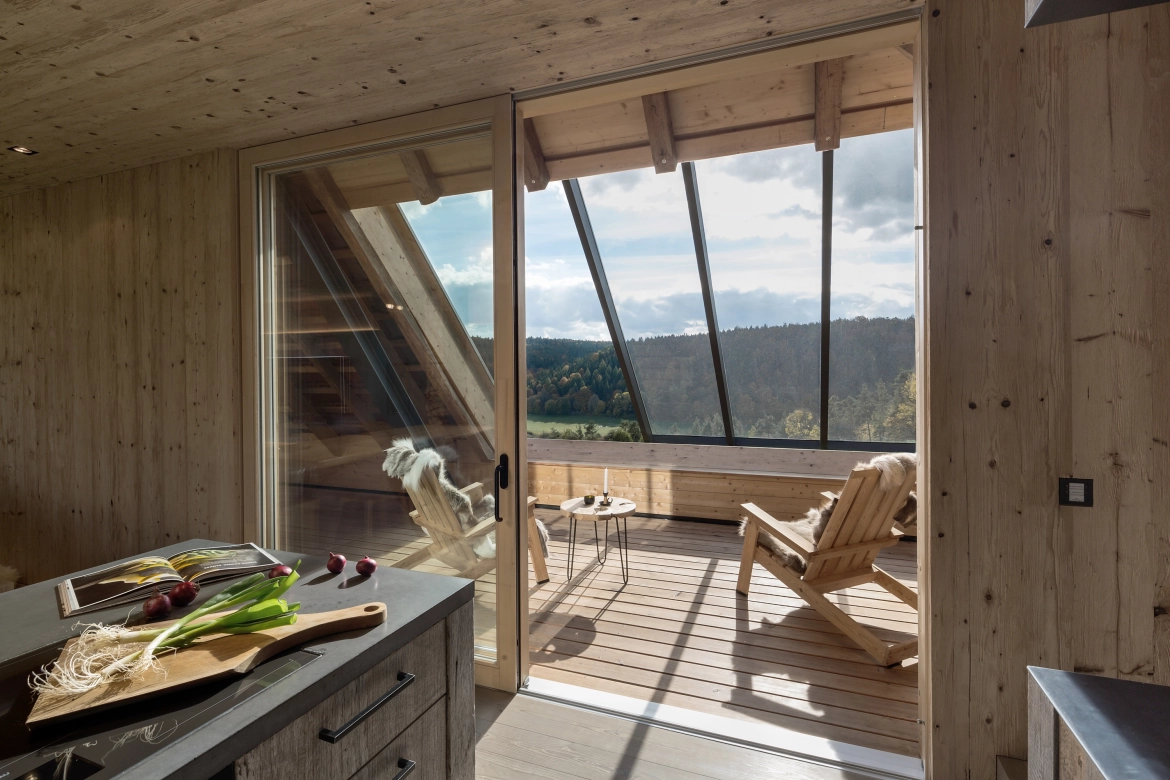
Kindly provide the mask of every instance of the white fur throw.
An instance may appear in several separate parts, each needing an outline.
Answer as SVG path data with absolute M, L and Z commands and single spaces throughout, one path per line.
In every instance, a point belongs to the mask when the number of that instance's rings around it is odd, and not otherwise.
M 904 480 L 908 469 L 916 465 L 916 457 L 912 453 L 891 453 L 877 456 L 868 463 L 859 463 L 858 467 L 875 467 L 880 473 L 879 487 L 883 491 L 894 489 Z M 808 539 L 814 544 L 818 543 L 837 504 L 839 493 L 821 506 L 810 509 L 804 518 L 787 522 L 792 529 Z M 759 543 L 771 552 L 785 565 L 802 574 L 807 570 L 805 561 L 785 545 L 776 540 L 770 533 L 760 530 Z M 906 503 L 895 512 L 894 519 L 909 517 L 917 504 L 913 492 Z M 739 533 L 742 537 L 748 521 L 746 517 L 740 523 Z
M 409 492 L 420 491 L 423 472 L 428 469 L 435 473 L 444 496 L 465 531 L 482 521 L 494 516 L 495 509 L 494 498 L 489 492 L 475 504 L 450 481 L 442 455 L 434 449 L 417 450 L 410 439 L 403 438 L 394 441 L 386 453 L 383 469 L 390 477 L 400 479 Z M 472 549 L 480 559 L 494 558 L 496 554 L 494 530 L 470 542 Z M 548 531 L 538 519 L 537 523 L 543 554 L 548 557 L 547 545 Z M 447 564 L 457 566 L 459 560 L 453 560 Z
M 18 570 L 12 567 L 4 565 L 0 565 L 0 593 L 13 590 L 20 579 L 20 574 Z

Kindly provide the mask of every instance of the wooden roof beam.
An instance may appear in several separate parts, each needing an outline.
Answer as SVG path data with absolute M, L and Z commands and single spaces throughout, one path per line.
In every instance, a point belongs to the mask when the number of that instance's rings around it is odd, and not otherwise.
M 540 141 L 533 120 L 527 117 L 523 122 L 524 133 L 526 142 L 524 148 L 524 172 L 525 184 L 529 192 L 544 190 L 548 185 L 550 178 Z
M 400 159 L 420 203 L 426 205 L 435 202 L 442 194 L 441 186 L 431 168 L 423 150 L 415 149 L 399 153 Z
M 673 172 L 677 168 L 678 158 L 675 146 L 674 132 L 666 92 L 660 92 L 641 96 L 654 168 L 657 173 Z
M 842 87 L 844 71 L 844 57 L 835 59 L 815 62 L 815 103 L 814 126 L 815 150 L 819 152 L 837 149 L 840 145 L 841 130 Z

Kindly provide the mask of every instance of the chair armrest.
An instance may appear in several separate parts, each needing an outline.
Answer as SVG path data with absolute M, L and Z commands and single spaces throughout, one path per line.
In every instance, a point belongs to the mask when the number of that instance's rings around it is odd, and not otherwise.
M 538 499 L 536 496 L 528 496 L 527 501 L 527 505 L 530 507 L 536 503 Z
M 756 524 L 806 559 L 815 549 L 811 541 L 786 526 L 786 524 L 776 519 L 753 503 L 747 503 L 740 506 L 749 513 L 748 520 Z
M 467 531 L 465 535 L 465 539 L 472 539 L 483 535 L 493 530 L 497 524 L 495 518 L 489 518 L 480 522 Z
M 460 489 L 459 492 L 467 495 L 473 505 L 477 504 L 482 500 L 483 494 L 483 484 L 480 482 L 474 482 Z

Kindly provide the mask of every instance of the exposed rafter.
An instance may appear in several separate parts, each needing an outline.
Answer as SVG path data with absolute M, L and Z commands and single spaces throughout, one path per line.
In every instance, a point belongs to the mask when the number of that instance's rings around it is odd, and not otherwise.
M 524 154 L 524 172 L 525 184 L 528 191 L 540 191 L 546 188 L 550 179 L 539 137 L 532 119 L 526 118 L 523 123 L 525 137 Z
M 432 203 L 438 199 L 442 193 L 441 185 L 433 173 L 424 151 L 420 149 L 415 149 L 399 153 L 399 157 L 406 172 L 419 202 L 425 205 Z
M 839 148 L 841 135 L 842 87 L 844 72 L 844 58 L 815 62 L 815 88 L 814 141 L 816 151 L 825 151 Z
M 675 146 L 674 131 L 670 113 L 669 103 L 665 91 L 641 96 L 653 164 L 657 173 L 673 172 L 677 166 L 678 158 Z

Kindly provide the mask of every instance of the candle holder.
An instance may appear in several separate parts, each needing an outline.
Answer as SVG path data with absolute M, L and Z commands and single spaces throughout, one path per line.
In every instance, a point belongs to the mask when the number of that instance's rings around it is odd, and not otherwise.
M 608 492 L 603 492 L 603 499 L 599 503 L 600 506 L 609 506 L 613 503 L 609 496 Z

